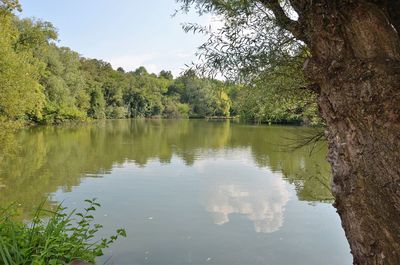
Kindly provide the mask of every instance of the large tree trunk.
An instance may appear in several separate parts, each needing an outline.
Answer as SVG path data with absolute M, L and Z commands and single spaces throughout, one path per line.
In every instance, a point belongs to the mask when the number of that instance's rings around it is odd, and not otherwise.
M 319 105 L 328 126 L 329 153 L 328 158 L 332 166 L 334 176 L 332 189 L 336 199 L 335 203 L 352 250 L 355 264 L 400 264 L 400 125 L 399 120 L 400 96 L 399 92 L 400 78 L 400 68 L 396 74 L 393 70 L 393 62 L 349 62 L 337 77 L 329 78 L 325 83 L 321 83 L 321 93 L 319 99 Z
M 300 22 L 313 56 L 306 64 L 305 71 L 319 92 L 319 106 L 328 128 L 329 153 L 328 158 L 332 166 L 334 176 L 332 189 L 336 200 L 335 205 L 339 214 L 354 257 L 354 264 L 366 265 L 371 264 L 400 264 L 400 74 L 399 1 L 336 0 L 298 1 L 293 0 L 293 5 L 300 14 Z

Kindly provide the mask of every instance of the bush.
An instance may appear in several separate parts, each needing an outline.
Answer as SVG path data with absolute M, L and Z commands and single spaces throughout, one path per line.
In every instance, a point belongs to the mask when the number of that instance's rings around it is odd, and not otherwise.
M 178 99 L 176 98 L 171 97 L 167 97 L 163 100 L 164 108 L 163 113 L 163 117 L 168 118 L 188 118 L 188 115 L 190 108 L 188 104 L 181 103 L 180 104 Z
M 95 258 L 103 255 L 103 249 L 107 248 L 120 236 L 126 237 L 126 233 L 124 229 L 118 229 L 114 235 L 107 239 L 94 240 L 95 235 L 103 226 L 94 223 L 94 218 L 92 213 L 101 205 L 94 200 L 84 200 L 89 204 L 82 213 L 77 213 L 75 209 L 69 213 L 65 212 L 66 208 L 59 204 L 54 211 L 43 209 L 44 202 L 39 207 L 30 223 L 26 223 L 15 220 L 15 207 L 11 206 L 5 209 L 0 209 L 0 264 L 11 265 L 23 265 L 27 264 L 42 265 L 56 265 L 67 264 L 72 261 L 77 259 L 89 262 L 95 262 Z
M 188 104 L 180 103 L 179 104 L 178 102 L 177 107 L 180 117 L 184 118 L 188 118 L 189 116 L 189 114 L 190 108 Z
M 127 117 L 128 112 L 126 107 L 120 107 L 108 106 L 106 109 L 106 118 L 109 119 L 122 119 Z

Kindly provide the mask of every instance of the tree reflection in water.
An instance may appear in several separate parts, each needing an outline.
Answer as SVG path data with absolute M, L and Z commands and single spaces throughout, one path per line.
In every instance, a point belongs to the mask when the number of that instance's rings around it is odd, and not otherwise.
M 270 126 L 258 126 L 239 124 L 232 122 L 214 122 L 199 120 L 116 120 L 76 126 L 50 127 L 41 127 L 25 129 L 17 133 L 4 133 L 1 137 L 3 147 L 0 151 L 0 206 L 15 202 L 21 203 L 24 211 L 28 212 L 41 201 L 60 188 L 67 191 L 80 184 L 81 179 L 88 176 L 106 174 L 115 166 L 128 162 L 132 162 L 139 166 L 145 166 L 150 159 L 157 159 L 162 163 L 169 163 L 174 155 L 183 159 L 188 166 L 193 165 L 202 153 L 229 150 L 250 150 L 255 163 L 262 168 L 267 168 L 273 173 L 282 173 L 287 182 L 295 184 L 299 200 L 320 201 L 332 200 L 329 190 L 330 174 L 329 166 L 325 161 L 326 146 L 322 147 L 320 151 L 310 156 L 307 147 L 290 153 L 283 148 L 298 130 L 313 130 L 300 127 Z M 271 232 L 281 225 L 281 215 L 288 198 L 278 181 L 266 177 L 264 185 L 273 193 L 266 193 L 264 187 L 252 187 L 250 182 L 243 186 L 220 184 L 212 189 L 216 191 L 210 197 L 207 209 L 215 215 L 216 222 L 221 224 L 227 221 L 230 213 L 242 213 L 255 223 L 256 230 L 262 232 Z

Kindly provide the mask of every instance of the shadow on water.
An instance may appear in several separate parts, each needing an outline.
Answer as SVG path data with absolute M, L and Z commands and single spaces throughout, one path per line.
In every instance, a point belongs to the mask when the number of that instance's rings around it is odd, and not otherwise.
M 179 157 L 190 167 L 205 153 L 237 149 L 249 149 L 258 167 L 267 167 L 273 172 L 282 172 L 285 180 L 295 185 L 299 200 L 314 202 L 332 200 L 330 189 L 330 168 L 325 160 L 326 146 L 323 142 L 316 152 L 310 153 L 307 146 L 294 151 L 289 151 L 285 148 L 301 130 L 311 130 L 303 127 L 275 126 L 261 126 L 240 124 L 227 121 L 223 122 L 195 120 L 114 120 L 79 126 L 57 127 L 40 127 L 25 129 L 15 133 L 5 133 L 1 135 L 2 147 L 0 151 L 0 206 L 15 202 L 22 204 L 23 211 L 27 213 L 52 193 L 61 188 L 65 191 L 69 191 L 75 186 L 79 186 L 82 178 L 101 176 L 110 172 L 113 167 L 130 161 L 143 168 L 150 160 L 158 159 L 162 163 L 170 163 L 173 156 Z

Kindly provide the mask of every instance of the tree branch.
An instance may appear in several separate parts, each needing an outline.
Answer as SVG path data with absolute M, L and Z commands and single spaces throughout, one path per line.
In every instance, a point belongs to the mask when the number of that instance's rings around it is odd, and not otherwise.
M 288 17 L 279 2 L 279 0 L 260 0 L 260 1 L 265 7 L 269 9 L 273 12 L 276 19 L 277 25 L 289 31 L 293 34 L 293 36 L 299 40 L 306 41 L 305 35 L 301 28 L 300 24 L 296 21 L 293 20 Z
M 388 13 L 389 13 L 390 21 L 395 28 L 399 36 L 400 36 L 400 1 L 394 0 L 389 0 L 387 5 Z

